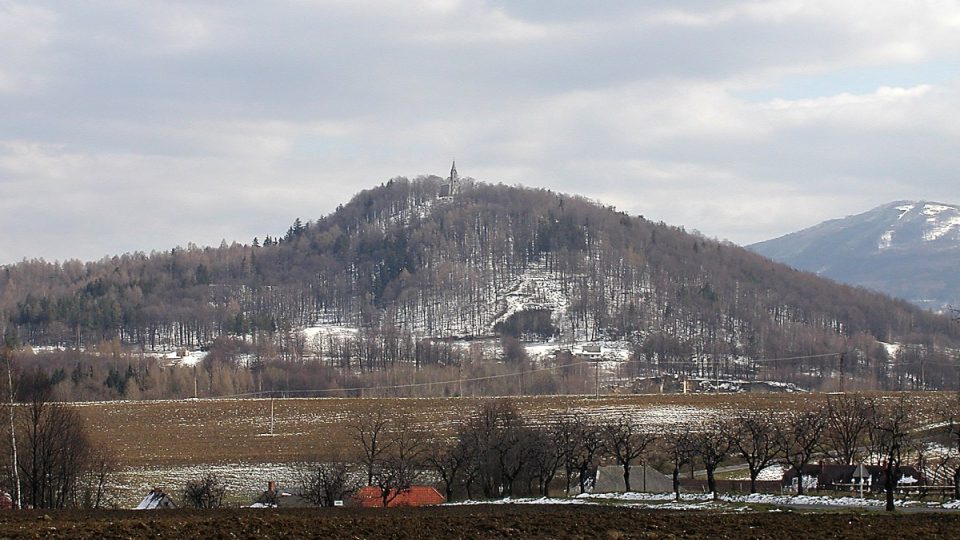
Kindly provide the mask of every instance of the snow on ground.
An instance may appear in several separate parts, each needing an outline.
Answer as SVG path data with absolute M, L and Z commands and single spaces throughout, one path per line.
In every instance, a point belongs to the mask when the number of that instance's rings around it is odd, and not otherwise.
M 681 501 L 676 501 L 673 493 L 645 493 L 631 492 L 627 493 L 582 494 L 569 498 L 550 497 L 530 498 L 511 498 L 499 500 L 474 500 L 449 503 L 454 505 L 501 504 L 621 504 L 625 506 L 667 510 L 703 510 L 748 511 L 753 509 L 749 505 L 761 505 L 778 507 L 813 506 L 832 508 L 875 508 L 885 506 L 885 500 L 878 498 L 839 497 L 816 495 L 736 494 L 721 494 L 718 501 L 713 500 L 712 494 L 704 493 L 681 493 Z M 935 508 L 956 509 L 960 508 L 960 501 L 936 502 L 908 501 L 896 500 L 895 505 L 900 507 L 921 506 Z
M 775 464 L 762 469 L 759 474 L 757 480 L 762 481 L 778 481 L 782 479 L 785 468 L 779 464 Z M 746 481 L 750 480 L 749 473 L 749 469 L 744 469 L 741 474 L 732 475 L 727 479 L 735 481 Z
M 560 322 L 567 309 L 568 300 L 562 289 L 562 284 L 553 274 L 547 271 L 544 265 L 540 264 L 531 266 L 524 271 L 503 298 L 504 306 L 499 315 L 490 322 L 491 329 L 499 323 L 504 322 L 512 315 L 521 311 L 546 309 L 551 311 L 551 317 L 555 325 Z
M 784 495 L 758 493 L 754 494 L 721 494 L 719 500 L 725 503 L 746 504 L 759 504 L 777 506 L 817 506 L 855 508 L 882 507 L 886 502 L 882 499 L 866 498 L 862 499 L 854 496 L 840 497 L 817 495 Z M 674 493 L 641 493 L 631 492 L 627 493 L 581 494 L 575 497 L 579 499 L 626 503 L 655 503 L 674 500 Z M 706 501 L 712 501 L 712 494 L 706 493 L 681 493 L 681 502 L 688 504 Z M 932 507 L 941 506 L 936 502 L 904 501 L 896 499 L 895 504 L 899 506 L 910 506 L 923 505 Z M 960 507 L 960 501 L 956 501 L 957 505 L 952 507 Z M 943 507 L 947 507 L 951 503 L 943 503 Z M 658 504 L 656 508 L 665 508 Z
M 219 465 L 206 464 L 194 466 L 128 468 L 120 472 L 121 480 L 118 487 L 123 494 L 119 502 L 122 507 L 132 507 L 139 501 L 154 487 L 160 488 L 171 494 L 177 494 L 188 481 L 197 479 L 211 473 L 223 479 L 229 493 L 242 499 L 249 497 L 250 501 L 267 489 L 267 482 L 274 481 L 282 488 L 297 488 L 297 467 L 292 464 L 258 464 L 232 463 Z
M 885 349 L 889 359 L 894 359 L 901 349 L 901 345 L 896 343 L 891 343 L 881 342 L 877 341 Z
M 541 362 L 553 358 L 560 351 L 568 351 L 574 355 L 594 354 L 596 353 L 588 353 L 586 348 L 592 346 L 600 346 L 601 369 L 616 369 L 617 363 L 629 360 L 631 353 L 631 344 L 626 341 L 579 341 L 573 342 L 549 341 L 547 342 L 529 342 L 524 344 L 527 353 L 530 358 Z
M 892 244 L 894 232 L 893 230 L 888 230 L 882 235 L 878 244 L 878 249 L 883 250 L 889 248 Z
M 207 356 L 208 352 L 196 350 L 198 351 L 187 351 L 183 356 L 179 356 L 177 352 L 171 353 L 163 357 L 166 359 L 171 360 L 171 364 L 187 367 L 191 367 L 196 365 L 202 361 Z
M 628 415 L 646 429 L 660 433 L 667 432 L 688 426 L 694 429 L 716 418 L 727 417 L 734 412 L 718 409 L 676 405 L 670 405 L 639 407 L 635 405 L 614 406 L 598 407 L 593 405 L 580 409 L 574 408 L 574 411 L 601 422 L 615 419 L 623 415 Z
M 895 208 L 901 212 L 897 219 L 899 220 L 901 219 L 915 207 L 915 205 L 911 204 L 907 204 L 909 205 L 905 205 L 897 207 Z
M 317 339 L 326 339 L 332 337 L 340 339 L 351 339 L 355 337 L 359 331 L 359 328 L 333 324 L 319 324 L 314 326 L 303 328 L 302 331 L 308 343 L 312 343 Z
M 960 225 L 960 216 L 955 215 L 949 216 L 941 216 L 941 214 L 951 212 L 956 213 L 956 208 L 942 205 L 928 203 L 924 205 L 922 212 L 926 216 L 926 222 L 928 227 L 923 234 L 924 241 L 933 241 L 947 234 Z
M 928 218 L 928 222 L 932 225 L 928 230 L 924 231 L 923 235 L 923 239 L 927 241 L 933 241 L 947 234 L 960 225 L 960 216 L 954 216 L 944 219 Z

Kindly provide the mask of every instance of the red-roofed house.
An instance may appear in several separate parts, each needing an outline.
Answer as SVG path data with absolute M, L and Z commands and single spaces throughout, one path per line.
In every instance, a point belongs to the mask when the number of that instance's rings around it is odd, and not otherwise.
M 429 486 L 411 486 L 408 490 L 404 490 L 395 495 L 391 494 L 388 499 L 387 507 L 439 505 L 445 502 L 445 497 L 434 488 Z M 368 486 L 360 489 L 353 497 L 352 501 L 356 506 L 373 508 L 378 507 L 383 507 L 383 499 L 381 489 L 375 486 Z

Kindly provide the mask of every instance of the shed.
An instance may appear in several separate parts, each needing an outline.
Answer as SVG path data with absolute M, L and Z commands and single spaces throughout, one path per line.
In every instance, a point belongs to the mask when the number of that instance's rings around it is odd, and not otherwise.
M 398 493 L 392 494 L 393 498 L 388 503 L 387 507 L 416 506 L 426 506 L 443 504 L 446 498 L 433 487 L 429 486 L 412 486 L 408 489 L 402 490 Z M 381 489 L 376 486 L 367 486 L 362 488 L 353 496 L 352 501 L 354 505 L 362 507 L 383 507 Z
M 168 509 L 177 508 L 177 506 L 173 500 L 160 488 L 153 488 L 136 508 L 137 510 L 152 509 Z
M 668 477 L 649 465 L 636 465 L 631 467 L 630 474 L 631 491 L 637 492 L 664 493 L 673 491 L 672 478 Z M 625 491 L 625 486 L 622 467 L 618 465 L 598 467 L 592 493 L 621 493 Z

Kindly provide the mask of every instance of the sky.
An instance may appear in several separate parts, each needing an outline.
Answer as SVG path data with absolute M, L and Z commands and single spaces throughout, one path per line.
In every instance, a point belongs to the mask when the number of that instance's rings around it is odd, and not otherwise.
M 0 264 L 35 258 L 92 260 L 124 252 L 162 250 L 191 243 L 203 246 L 283 234 L 296 217 L 306 221 L 326 215 L 360 191 L 397 176 L 446 175 L 454 157 L 461 175 L 487 182 L 541 187 L 585 196 L 627 212 L 745 245 L 900 199 L 960 202 L 960 1 L 726 1 L 422 0 L 28 1 L 0 1 Z

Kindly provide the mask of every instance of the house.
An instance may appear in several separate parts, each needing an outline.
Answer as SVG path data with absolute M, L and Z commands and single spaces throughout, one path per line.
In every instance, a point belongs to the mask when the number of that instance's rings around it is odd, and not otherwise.
M 660 493 L 665 493 L 673 491 L 672 478 L 668 477 L 649 465 L 633 465 L 630 470 L 631 491 L 637 492 Z M 625 486 L 622 466 L 616 465 L 598 467 L 592 493 L 621 493 L 625 491 Z
M 388 502 L 387 507 L 416 506 L 427 506 L 443 504 L 446 500 L 444 496 L 431 486 L 411 486 L 408 490 L 403 490 L 396 494 L 390 494 L 394 497 Z M 376 486 L 368 486 L 360 489 L 353 497 L 352 502 L 354 506 L 373 508 L 383 507 L 382 490 Z
M 154 487 L 147 495 L 136 508 L 137 510 L 152 509 L 170 509 L 177 508 L 177 506 L 173 500 L 162 489 Z
M 843 491 L 858 491 L 862 483 L 865 491 L 882 491 L 885 485 L 886 475 L 885 467 L 878 465 L 858 465 L 826 464 L 821 462 L 817 464 L 806 464 L 801 470 L 801 475 L 804 480 L 804 489 Z M 897 470 L 896 489 L 902 489 L 922 484 L 922 475 L 914 466 L 900 466 Z M 796 472 L 792 469 L 788 469 L 784 474 L 782 486 L 796 492 Z
M 602 356 L 602 349 L 601 345 L 583 345 L 581 348 L 580 356 L 590 359 L 600 359 Z

